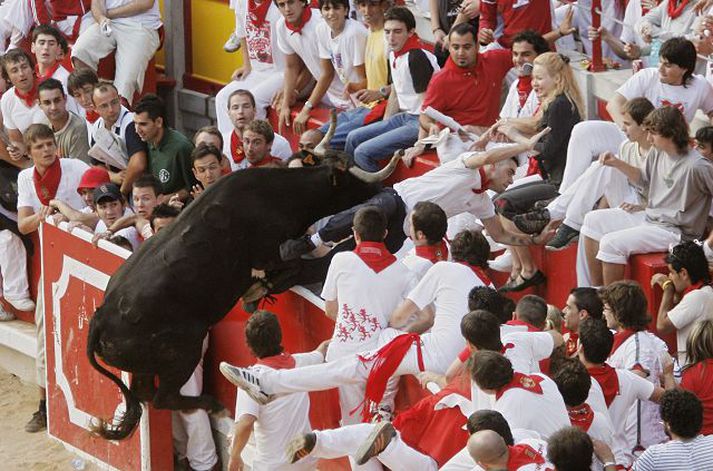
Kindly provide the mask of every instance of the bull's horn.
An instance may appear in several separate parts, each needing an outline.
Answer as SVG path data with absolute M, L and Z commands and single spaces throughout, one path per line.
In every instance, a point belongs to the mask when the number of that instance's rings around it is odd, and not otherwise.
M 335 109 L 330 110 L 330 124 L 326 134 L 317 146 L 313 149 L 312 153 L 320 157 L 324 157 L 327 149 L 333 137 L 336 130 L 337 124 L 337 114 Z
M 358 167 L 354 166 L 349 168 L 349 172 L 357 178 L 366 183 L 373 183 L 382 181 L 388 178 L 393 172 L 404 153 L 403 148 L 402 150 L 397 151 L 386 166 L 382 169 L 376 172 L 368 172 Z

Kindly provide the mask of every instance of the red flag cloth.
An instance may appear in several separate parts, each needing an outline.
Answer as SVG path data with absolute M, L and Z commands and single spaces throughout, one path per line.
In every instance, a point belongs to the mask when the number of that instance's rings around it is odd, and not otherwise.
M 614 334 L 614 338 L 612 348 L 610 354 L 610 356 L 614 354 L 619 347 L 630 337 L 636 333 L 632 330 L 624 329 Z
M 585 403 L 581 407 L 569 410 L 568 413 L 570 420 L 571 425 L 576 427 L 580 429 L 585 432 L 588 432 L 589 428 L 590 428 L 594 418 L 594 413 L 590 406 Z
M 231 157 L 234 163 L 239 164 L 245 159 L 245 155 L 241 138 L 238 136 L 235 130 L 233 130 L 230 137 L 230 147 Z
M 87 110 L 86 113 L 86 120 L 91 124 L 95 123 L 99 118 L 100 117 L 98 113 L 94 110 Z
M 677 18 L 681 14 L 688 4 L 688 0 L 681 0 L 678 2 L 675 0 L 669 0 L 667 12 L 672 20 Z
M 392 254 L 391 254 L 383 243 L 373 242 L 360 242 L 353 251 L 367 266 L 377 274 L 395 262 L 397 258 Z
M 14 87 L 14 91 L 15 95 L 23 101 L 28 108 L 32 108 L 35 104 L 38 95 L 38 80 L 34 78 L 33 83 L 33 87 L 26 93 L 21 92 L 17 87 Z
M 294 33 L 300 34 L 304 26 L 308 23 L 311 18 L 312 14 L 312 9 L 309 7 L 305 7 L 302 14 L 300 22 L 298 26 L 293 25 L 286 21 L 285 24 L 288 30 L 292 31 Z
M 282 352 L 280 354 L 268 357 L 261 358 L 256 361 L 256 364 L 267 366 L 273 369 L 290 369 L 295 368 L 296 362 L 292 355 L 288 353 Z
M 481 281 L 487 286 L 493 284 L 483 267 L 476 266 L 462 261 L 456 263 L 458 263 L 466 266 L 470 268 Z
M 431 245 L 415 246 L 415 252 L 417 256 L 424 258 L 430 261 L 434 264 L 439 261 L 444 261 L 448 259 L 448 255 L 449 253 L 447 244 L 445 240 L 442 240 L 439 244 Z
M 248 17 L 253 24 L 260 28 L 261 28 L 265 21 L 269 9 L 272 2 L 269 0 L 264 0 L 259 4 L 256 3 L 255 0 L 248 0 Z
M 372 355 L 366 356 L 359 355 L 359 359 L 363 362 L 373 362 L 366 384 L 364 401 L 351 412 L 352 413 L 362 406 L 362 420 L 368 423 L 371 404 L 379 404 L 383 397 L 388 380 L 395 372 L 412 345 L 416 345 L 417 360 L 419 371 L 425 371 L 422 354 L 420 336 L 414 333 L 399 335 Z
M 604 365 L 588 368 L 589 375 L 596 380 L 601 386 L 607 407 L 610 405 L 619 392 L 619 383 L 618 376 L 615 369 L 605 363 Z
M 521 109 L 524 106 L 532 90 L 532 86 L 531 82 L 532 78 L 531 76 L 525 76 L 523 77 L 519 77 L 517 86 L 519 105 Z
M 511 382 L 500 388 L 496 393 L 496 400 L 500 398 L 505 392 L 511 389 L 523 389 L 539 395 L 543 395 L 543 390 L 540 384 L 543 380 L 542 377 L 531 375 L 526 375 L 519 372 L 515 372 L 511 381 Z
M 376 104 L 367 115 L 364 119 L 363 125 L 367 125 L 378 121 L 382 119 L 385 113 L 388 103 L 388 99 L 382 99 L 384 100 L 379 100 Z
M 422 44 L 420 39 L 418 35 L 414 33 L 410 36 L 408 38 L 401 49 L 398 51 L 393 51 L 394 55 L 394 63 L 392 64 L 394 69 L 396 68 L 395 60 L 399 57 L 404 55 L 413 50 L 422 48 Z
M 59 158 L 55 158 L 55 161 L 46 169 L 45 173 L 42 177 L 35 166 L 33 173 L 33 182 L 38 198 L 43 205 L 48 206 L 50 201 L 55 198 L 56 194 L 61 178 L 62 172 Z
M 529 464 L 536 464 L 540 465 L 546 462 L 545 458 L 533 448 L 531 446 L 524 444 L 518 444 L 520 445 L 508 446 L 509 454 L 507 465 L 507 471 L 515 471 Z

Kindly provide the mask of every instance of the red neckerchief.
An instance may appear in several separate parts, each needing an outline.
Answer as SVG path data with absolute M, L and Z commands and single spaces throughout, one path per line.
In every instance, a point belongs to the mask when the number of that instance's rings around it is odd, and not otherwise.
M 248 18 L 257 28 L 261 28 L 264 23 L 270 7 L 271 1 L 269 0 L 262 0 L 262 3 L 258 5 L 254 0 L 248 0 Z
M 396 257 L 388 251 L 384 243 L 374 242 L 359 242 L 353 252 L 372 270 L 376 273 L 378 273 L 392 264 L 396 261 Z
M 100 117 L 100 115 L 94 110 L 86 110 L 85 114 L 86 118 L 86 119 L 90 124 L 94 124 Z
M 40 175 L 36 167 L 34 168 L 33 175 L 33 182 L 38 198 L 43 205 L 48 206 L 50 201 L 55 198 L 61 178 L 62 173 L 60 159 L 57 157 L 53 163 L 47 168 L 43 176 Z
M 45 74 L 40 74 L 39 64 L 35 64 L 35 69 L 36 81 L 38 84 L 43 81 L 47 79 L 52 78 L 57 69 L 61 66 L 61 62 L 56 62 L 53 66 L 49 68 Z
M 688 0 L 681 0 L 676 6 L 676 0 L 669 0 L 668 7 L 668 14 L 671 19 L 675 19 L 680 16 L 683 11 L 688 4 Z
M 577 352 L 578 348 L 578 334 L 575 332 L 570 332 L 567 341 L 565 342 L 566 356 L 571 357 Z
M 684 289 L 684 290 L 681 297 L 682 298 L 692 291 L 702 288 L 704 285 L 703 281 L 700 281 L 696 283 Z
M 585 432 L 587 432 L 591 426 L 594 418 L 594 412 L 589 405 L 585 403 L 581 407 L 574 409 L 568 410 L 568 413 L 571 425 L 576 427 L 580 429 Z
M 268 155 L 258 162 L 254 164 L 249 162 L 248 164 L 248 168 L 254 168 L 263 167 L 273 163 L 277 163 L 281 162 L 281 159 L 275 157 L 270 155 Z
M 448 247 L 444 239 L 440 243 L 432 245 L 424 245 L 415 247 L 415 254 L 420 257 L 424 258 L 430 261 L 434 264 L 439 261 L 443 261 L 448 259 L 448 253 L 449 255 Z
M 587 368 L 591 377 L 595 379 L 599 384 L 601 386 L 607 407 L 609 407 L 613 400 L 619 393 L 619 382 L 616 370 L 607 364 L 602 364 L 604 365 Z
M 507 391 L 511 389 L 522 389 L 539 395 L 543 395 L 543 390 L 540 384 L 543 380 L 542 377 L 531 375 L 527 375 L 515 371 L 511 382 L 498 389 L 496 393 L 496 401 Z
M 418 35 L 415 33 L 408 37 L 408 38 L 401 49 L 398 51 L 393 51 L 394 57 L 393 68 L 396 69 L 396 59 L 401 56 L 406 54 L 412 50 L 417 49 L 421 49 L 422 45 L 421 41 Z
M 29 108 L 34 107 L 38 94 L 38 83 L 37 79 L 34 79 L 32 88 L 26 94 L 22 92 L 16 87 L 14 87 L 14 92 L 17 97 Z
M 416 348 L 416 354 L 419 371 L 425 371 L 422 353 L 422 343 L 419 335 L 414 333 L 398 335 L 374 353 L 357 356 L 364 363 L 371 362 L 372 366 L 367 379 L 365 388 L 364 401 L 349 413 L 352 414 L 361 407 L 362 411 L 362 417 L 366 423 L 370 418 L 370 409 L 372 404 L 379 404 L 383 398 L 387 382 L 393 375 L 405 356 L 414 344 Z
M 476 194 L 481 194 L 487 191 L 490 181 L 487 177 L 485 171 L 483 167 L 480 167 L 478 170 L 480 178 L 480 188 L 478 189 L 472 189 L 472 191 Z
M 524 106 L 526 102 L 528 97 L 532 90 L 532 86 L 531 82 L 532 78 L 531 76 L 523 76 L 518 79 L 517 89 L 520 109 Z
M 232 159 L 234 163 L 239 164 L 245 159 L 245 156 L 241 138 L 237 134 L 235 130 L 233 130 L 230 137 L 230 150 Z
M 515 326 L 524 326 L 526 327 L 528 332 L 541 332 L 542 330 L 529 323 L 516 319 L 514 319 L 507 322 L 506 321 L 506 325 Z
M 515 347 L 516 346 L 512 343 L 510 342 L 501 346 L 501 348 L 500 353 L 504 355 L 505 355 L 506 351 L 510 349 Z
M 614 354 L 619 347 L 630 337 L 636 333 L 632 330 L 624 329 L 614 334 L 613 344 L 611 349 L 610 356 Z
M 301 32 L 304 27 L 310 20 L 312 15 L 312 9 L 307 5 L 304 9 L 301 17 L 299 26 L 295 26 L 286 21 L 285 22 L 287 29 L 294 33 L 301 34 Z M 268 3 L 270 3 L 266 0 L 263 0 Z
M 522 467 L 529 464 L 535 464 L 540 465 L 546 462 L 545 458 L 533 448 L 525 443 L 512 446 L 508 446 L 509 455 L 507 463 L 507 471 L 516 471 Z
M 295 367 L 296 363 L 294 358 L 289 353 L 282 352 L 280 354 L 268 357 L 265 357 L 257 360 L 256 364 L 267 366 L 273 369 L 291 369 Z
M 457 263 L 461 264 L 470 268 L 479 279 L 487 286 L 491 285 L 492 283 L 484 268 L 478 266 L 472 265 L 466 262 L 462 261 L 458 261 Z

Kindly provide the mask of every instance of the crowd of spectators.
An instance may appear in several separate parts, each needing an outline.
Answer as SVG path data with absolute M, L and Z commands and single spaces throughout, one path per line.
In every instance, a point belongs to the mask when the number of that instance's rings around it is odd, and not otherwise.
M 0 7 L 1 94 L 0 171 L 0 321 L 12 321 L 16 311 L 34 311 L 38 332 L 44 332 L 44 298 L 31 299 L 27 271 L 30 237 L 48 218 L 134 252 L 227 175 L 259 167 L 281 169 L 321 165 L 323 156 L 312 151 L 329 132 L 331 149 L 348 155 L 351 164 L 372 173 L 397 156 L 406 167 L 430 153 L 438 167 L 380 190 L 369 200 L 318 222 L 306 233 L 279 246 L 281 262 L 330 256 L 321 293 L 334 334 L 314 351 L 292 355 L 283 350 L 281 328 L 274 313 L 257 310 L 246 325 L 245 340 L 258 362 L 247 369 L 223 363 L 220 371 L 239 388 L 228 469 L 244 469 L 242 453 L 254 433 L 253 470 L 313 469 L 318 459 L 348 456 L 352 469 L 673 470 L 713 470 L 713 294 L 709 263 L 713 258 L 713 125 L 690 132 L 694 120 L 713 120 L 713 2 L 709 0 L 602 0 L 600 26 L 594 27 L 590 3 L 535 0 L 432 0 L 420 8 L 429 10 L 433 38 L 419 38 L 413 9 L 383 0 L 234 0 L 235 28 L 224 49 L 240 54 L 241 64 L 215 98 L 217 125 L 200 129 L 191 139 L 170 126 L 165 102 L 155 94 L 140 95 L 146 69 L 163 38 L 158 0 L 97 0 L 78 2 L 7 0 Z M 534 244 L 556 252 L 577 243 L 576 281 L 561 312 L 531 293 L 512 303 L 506 296 L 548 282 L 529 249 Z M 577 52 L 591 56 L 599 43 L 608 66 L 636 69 L 607 101 L 607 120 L 587 120 L 587 94 L 570 60 Z M 177 456 L 197 471 L 221 468 L 206 411 L 175 411 L 174 436 Z M 659 306 L 648 305 L 643 287 L 625 278 L 631 255 L 660 252 L 668 270 L 651 278 L 651 288 L 662 293 Z M 308 392 L 338 388 L 342 427 L 330 430 L 311 430 Z M 395 415 L 394 398 L 402 375 L 415 375 L 433 394 Z M 25 428 L 31 433 L 46 429 L 46 392 L 41 388 L 39 407 Z M 97 77 L 98 62 L 112 53 L 116 63 L 113 81 Z M 337 110 L 335 128 L 313 126 L 319 108 Z M 202 394 L 202 360 L 181 394 Z M 45 387 L 44 335 L 38 335 L 37 382 Z M 502 286 L 491 282 L 489 268 L 510 273 Z M 676 334 L 672 355 L 660 335 Z

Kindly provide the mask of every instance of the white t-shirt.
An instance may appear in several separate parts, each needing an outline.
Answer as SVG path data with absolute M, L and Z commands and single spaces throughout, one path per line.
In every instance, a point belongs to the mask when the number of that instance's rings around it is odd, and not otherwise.
M 356 253 L 350 251 L 336 254 L 331 261 L 321 296 L 328 301 L 337 301 L 339 306 L 333 335 L 327 354 L 327 361 L 376 348 L 380 333 L 387 326 L 392 313 L 400 303 L 416 285 L 415 275 L 399 260 L 377 273 L 366 265 Z
M 252 71 L 284 71 L 285 61 L 284 54 L 277 45 L 277 25 L 282 16 L 273 1 L 267 0 L 270 4 L 264 23 L 260 27 L 249 21 L 247 0 L 238 0 L 236 7 L 236 32 L 237 36 L 246 40 Z
M 463 161 L 471 154 L 463 154 L 455 159 L 432 170 L 420 176 L 407 179 L 392 186 L 402 199 L 404 203 L 408 214 L 419 201 L 429 201 L 439 205 L 449 218 L 464 212 L 470 213 L 482 220 L 491 218 L 495 216 L 495 208 L 487 192 L 476 193 L 472 190 L 481 190 L 482 183 L 478 169 L 468 169 Z M 405 217 L 404 226 L 404 231 L 408 234 L 410 219 Z
M 668 312 L 668 316 L 671 322 L 677 330 L 676 334 L 677 340 L 678 361 L 681 366 L 686 365 L 686 341 L 696 321 L 713 318 L 713 287 L 706 285 L 699 289 L 694 290 L 686 294 L 677 305 Z
M 423 257 L 417 255 L 411 252 L 406 255 L 402 260 L 402 261 L 416 277 L 417 280 L 421 280 L 426 273 L 434 265 L 431 261 Z
M 131 16 L 123 18 L 115 18 L 110 21 L 116 23 L 139 23 L 149 29 L 156 30 L 162 26 L 158 0 L 154 0 L 153 5 L 147 11 Z M 106 11 L 122 6 L 133 3 L 133 0 L 106 0 L 105 5 Z
M 613 427 L 607 412 L 603 413 L 592 408 L 594 412 L 594 418 L 587 432 L 587 434 L 592 438 L 604 442 L 613 450 L 614 449 L 613 432 Z M 603 463 L 595 456 L 593 456 L 592 467 L 591 466 L 592 471 L 598 471 L 603 470 Z M 597 381 L 592 380 L 594 384 Z
M 674 86 L 660 83 L 658 68 L 646 68 L 636 73 L 623 84 L 616 92 L 628 100 L 638 97 L 645 97 L 657 108 L 664 106 L 674 106 L 681 110 L 689 123 L 693 121 L 697 108 L 707 114 L 713 111 L 713 90 L 708 82 L 701 75 L 694 75 L 685 86 Z
M 650 374 L 645 379 L 655 386 L 660 384 L 659 379 L 663 371 L 661 357 L 668 354 L 668 347 L 662 340 L 650 332 L 646 331 L 640 331 L 630 337 L 620 345 L 607 361 L 612 367 L 624 370 L 634 370 L 639 365 Z M 658 405 L 649 401 L 643 401 L 640 414 L 636 403 L 631 406 L 626 424 L 626 434 L 630 450 L 636 445 L 639 416 L 641 421 L 641 444 L 645 447 L 662 442 L 667 439 L 661 423 L 660 410 Z
M 419 93 L 415 91 L 414 84 L 414 80 L 410 69 L 408 56 L 411 54 L 411 51 L 396 58 L 394 52 L 390 51 L 388 56 L 389 66 L 391 72 L 393 85 L 396 91 L 400 111 L 416 115 L 420 114 L 425 95 L 425 90 Z M 430 63 L 434 73 L 441 70 L 434 55 L 428 51 L 423 50 L 423 52 Z
M 348 18 L 343 31 L 333 39 L 331 30 L 325 22 L 320 23 L 317 28 L 317 35 L 320 59 L 330 59 L 336 75 L 341 83 L 345 85 L 349 82 L 357 82 L 364 79 L 358 76 L 354 67 L 364 65 L 366 44 L 369 31 L 360 23 Z M 353 108 L 352 100 L 346 100 L 341 97 L 330 97 L 336 107 L 346 109 Z
M 544 379 L 540 384 L 544 394 L 538 394 L 519 388 L 511 388 L 504 392 L 500 398 L 495 401 L 494 410 L 499 411 L 507 421 L 511 428 L 522 428 L 532 430 L 539 433 L 545 439 L 562 428 L 570 426 L 569 416 L 563 399 L 555 383 L 545 375 L 535 373 L 530 376 L 537 376 Z
M 617 369 L 616 371 L 619 381 L 619 392 L 612 401 L 609 407 L 609 415 L 613 426 L 615 450 L 616 463 L 623 466 L 628 467 L 633 460 L 632 445 L 630 445 L 627 434 L 626 428 L 631 408 L 635 404 L 637 400 L 648 401 L 654 391 L 654 385 L 645 379 L 627 370 Z
M 288 141 L 282 136 L 274 132 L 274 137 L 270 153 L 274 157 L 276 157 L 286 161 L 293 153 L 292 149 Z M 223 148 L 223 152 L 228 158 L 231 168 L 231 172 L 248 168 L 249 163 L 247 157 L 239 163 L 235 163 L 231 156 L 231 136 L 233 131 L 231 131 L 222 135 L 224 144 Z
M 0 112 L 5 128 L 18 130 L 23 134 L 31 124 L 50 124 L 36 100 L 33 107 L 28 108 L 24 102 L 15 94 L 15 87 L 12 87 L 4 93 L 0 99 Z
M 460 331 L 460 321 L 468 312 L 468 294 L 473 287 L 485 285 L 468 266 L 453 262 L 442 261 L 435 264 L 428 271 L 415 288 L 409 293 L 408 297 L 420 310 L 433 302 L 435 307 L 434 323 L 428 337 L 429 356 L 437 358 L 444 372 L 450 364 L 465 347 L 465 342 Z
M 71 207 L 80 210 L 86 206 L 86 204 L 77 191 L 82 176 L 89 166 L 80 159 L 59 159 L 61 165 L 62 173 L 59 185 L 56 194 L 55 199 L 63 201 Z M 18 201 L 17 208 L 28 207 L 32 208 L 34 212 L 38 212 L 42 205 L 37 195 L 33 181 L 34 166 L 23 170 L 19 173 L 17 182 L 18 188 Z
M 517 79 L 513 81 L 510 87 L 504 104 L 501 109 L 500 118 L 509 118 L 530 117 L 534 115 L 539 105 L 539 100 L 535 92 L 531 91 L 524 105 L 520 108 L 518 88 L 517 90 L 518 81 Z
M 534 373 L 540 373 L 539 361 L 549 358 L 553 352 L 554 346 L 554 341 L 552 336 L 546 332 L 528 332 L 513 332 L 502 336 L 501 342 L 505 348 L 504 356 L 510 360 L 515 371 L 527 374 Z
M 242 389 L 238 389 L 235 411 L 236 422 L 243 415 L 247 414 L 257 418 L 254 427 L 254 435 L 256 452 L 252 465 L 252 470 L 259 471 L 289 470 L 290 466 L 285 452 L 288 443 L 297 436 L 312 432 L 309 417 L 310 402 L 308 393 L 294 393 L 282 396 L 266 405 L 260 405 L 247 395 Z M 296 368 L 322 363 L 323 359 L 318 351 L 293 355 Z M 263 365 L 254 365 L 256 371 L 272 369 Z M 299 462 L 314 460 L 316 465 L 316 459 L 309 457 Z
M 311 18 L 303 27 L 300 33 L 293 32 L 288 30 L 283 17 L 278 20 L 277 31 L 277 43 L 279 48 L 285 55 L 296 54 L 300 57 L 307 68 L 314 78 L 318 79 L 322 73 L 318 41 L 317 27 L 324 22 L 319 11 L 313 9 Z M 343 93 L 344 87 L 336 73 L 325 96 L 328 97 L 329 104 L 333 104 L 334 99 L 339 100 Z

